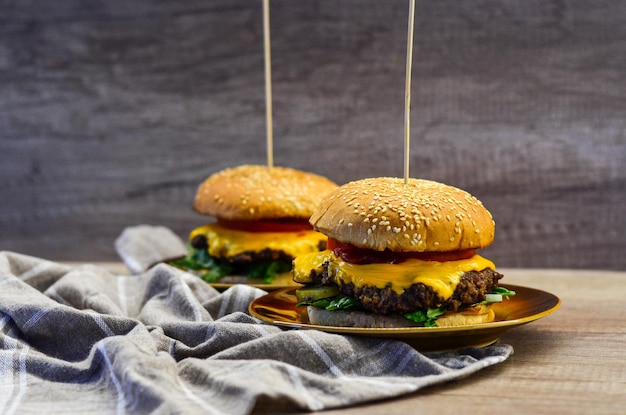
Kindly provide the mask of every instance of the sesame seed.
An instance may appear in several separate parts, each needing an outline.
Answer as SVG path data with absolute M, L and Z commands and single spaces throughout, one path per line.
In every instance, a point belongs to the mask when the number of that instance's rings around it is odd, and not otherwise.
M 353 225 L 354 224 L 350 222 L 346 225 L 349 227 L 352 227 Z

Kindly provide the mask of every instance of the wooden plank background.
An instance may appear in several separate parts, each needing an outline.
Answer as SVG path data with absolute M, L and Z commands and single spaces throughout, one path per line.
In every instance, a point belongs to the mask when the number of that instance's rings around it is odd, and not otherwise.
M 60 260 L 116 260 L 113 241 L 125 227 L 144 223 L 166 225 L 184 238 L 190 229 L 209 220 L 190 211 L 196 186 L 209 174 L 226 167 L 246 163 L 265 163 L 265 136 L 261 0 L 191 1 L 92 1 L 62 0 L 47 2 L 0 0 L 0 248 Z M 411 175 L 445 182 L 474 192 L 492 212 L 497 224 L 495 243 L 484 252 L 500 266 L 626 269 L 626 2 L 619 0 L 592 1 L 418 0 L 416 12 L 411 138 Z M 327 175 L 339 183 L 364 177 L 403 175 L 402 161 L 405 59 L 408 0 L 271 0 L 275 162 Z

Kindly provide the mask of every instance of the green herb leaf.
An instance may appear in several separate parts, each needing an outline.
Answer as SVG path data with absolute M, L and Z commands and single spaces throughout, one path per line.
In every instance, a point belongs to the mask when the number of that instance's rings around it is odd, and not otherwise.
M 217 263 L 207 272 L 199 276 L 201 279 L 209 283 L 213 283 L 219 281 L 219 279 L 227 275 L 232 275 L 234 267 L 230 264 L 226 262 L 220 262 L 222 263 Z
M 445 314 L 448 311 L 442 307 L 440 308 L 429 308 L 425 310 L 417 310 L 413 312 L 404 314 L 404 317 L 418 324 L 422 324 L 426 327 L 435 327 L 437 318 L 441 315 Z
M 269 284 L 275 279 L 276 275 L 290 271 L 292 266 L 290 262 L 282 261 L 266 261 L 247 264 L 242 264 L 234 265 L 228 261 L 217 258 L 211 256 L 206 249 L 196 249 L 188 244 L 188 253 L 184 258 L 174 261 L 170 261 L 169 264 L 184 269 L 196 271 L 207 271 L 200 274 L 200 278 L 209 283 L 217 282 L 221 278 L 228 275 L 245 275 L 251 278 L 263 280 L 265 284 Z
M 287 272 L 291 270 L 291 263 L 277 260 L 275 261 L 266 261 L 250 264 L 248 267 L 247 272 L 244 272 L 249 278 L 262 279 L 266 284 L 270 284 L 276 277 L 279 274 Z
M 362 305 L 360 303 L 356 298 L 349 296 L 345 295 L 341 295 L 331 299 L 330 304 L 325 309 L 329 311 L 338 310 L 355 310 L 362 309 Z
M 515 296 L 516 295 L 515 291 L 510 290 L 504 287 L 499 286 L 499 287 L 494 288 L 490 293 L 497 294 L 499 294 L 505 297 Z
M 188 251 L 187 255 L 183 258 L 175 261 L 170 261 L 169 263 L 174 266 L 191 270 L 195 270 L 210 269 L 216 266 L 216 259 L 209 255 L 206 250 L 197 250 L 189 245 L 188 246 Z
M 498 303 L 502 302 L 503 297 L 507 299 L 512 296 L 516 295 L 515 291 L 510 290 L 504 287 L 496 287 L 486 294 L 486 299 L 478 304 L 489 304 Z
M 311 302 L 304 302 L 297 304 L 298 306 L 309 305 L 325 309 L 329 311 L 342 310 L 364 310 L 361 304 L 356 298 L 342 294 L 334 297 L 325 298 L 321 299 Z

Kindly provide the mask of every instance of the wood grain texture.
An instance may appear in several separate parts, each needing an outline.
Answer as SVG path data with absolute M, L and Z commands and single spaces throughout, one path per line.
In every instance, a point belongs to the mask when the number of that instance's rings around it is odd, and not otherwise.
M 503 283 L 532 287 L 551 292 L 562 300 L 561 308 L 551 315 L 526 325 L 509 330 L 501 336 L 500 341 L 513 346 L 514 354 L 505 362 L 485 369 L 465 379 L 423 390 L 396 400 L 383 401 L 351 408 L 324 411 L 324 415 L 372 415 L 384 413 L 389 415 L 415 413 L 419 407 L 419 413 L 446 414 L 468 413 L 468 408 L 492 408 L 508 414 L 622 414 L 626 403 L 626 363 L 623 346 L 626 336 L 623 322 L 626 317 L 626 308 L 615 307 L 626 293 L 623 287 L 624 272 L 604 272 L 553 270 L 504 270 Z M 260 408 L 258 413 L 271 412 L 271 408 Z M 604 301 L 597 303 L 599 297 Z
M 623 282 L 626 272 L 540 269 L 518 269 L 501 269 L 504 277 L 501 283 L 544 290 L 559 297 L 562 305 L 557 311 L 541 319 L 508 330 L 500 338 L 500 342 L 513 346 L 515 353 L 504 362 L 484 369 L 463 379 L 429 388 L 395 399 L 321 412 L 325 415 L 376 415 L 380 414 L 399 415 L 421 413 L 445 415 L 476 412 L 467 408 L 481 408 L 480 412 L 500 412 L 513 415 L 538 414 L 586 414 L 622 415 L 626 404 L 626 363 L 624 348 L 626 337 L 626 308 L 620 306 L 626 293 Z M 266 407 L 259 403 L 254 413 L 289 414 L 274 407 Z M 128 272 L 121 263 L 98 264 L 123 275 Z
M 116 260 L 113 242 L 124 227 L 144 223 L 166 225 L 184 238 L 190 229 L 209 220 L 190 211 L 196 187 L 208 174 L 240 163 L 265 163 L 265 136 L 261 1 L 103 1 L 85 2 L 62 0 L 53 3 L 0 1 L 0 234 L 0 248 L 61 260 Z M 497 223 L 495 243 L 485 253 L 501 266 L 626 269 L 626 221 L 623 214 L 626 193 L 626 4 L 621 1 L 451 1 L 417 1 L 413 74 L 411 175 L 445 182 L 473 192 L 492 211 Z M 323 174 L 340 183 L 364 177 L 402 175 L 404 84 L 407 1 L 314 0 L 303 2 L 272 0 L 271 9 L 275 163 Z

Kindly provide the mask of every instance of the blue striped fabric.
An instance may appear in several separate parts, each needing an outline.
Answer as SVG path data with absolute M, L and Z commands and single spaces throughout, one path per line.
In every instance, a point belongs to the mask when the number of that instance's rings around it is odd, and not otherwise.
M 513 348 L 503 344 L 451 353 L 421 354 L 400 341 L 345 336 L 310 330 L 287 330 L 262 323 L 246 313 L 249 303 L 266 292 L 240 284 L 220 293 L 196 277 L 164 264 L 133 276 L 114 274 L 105 269 L 88 265 L 74 268 L 42 259 L 10 252 L 0 253 L 0 412 L 7 415 L 26 413 L 153 414 L 246 414 L 260 408 L 277 407 L 287 410 L 321 410 L 399 396 L 436 384 L 467 376 L 483 368 L 506 360 Z

